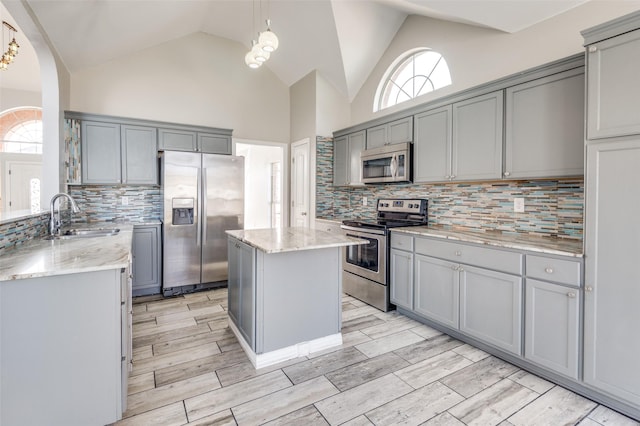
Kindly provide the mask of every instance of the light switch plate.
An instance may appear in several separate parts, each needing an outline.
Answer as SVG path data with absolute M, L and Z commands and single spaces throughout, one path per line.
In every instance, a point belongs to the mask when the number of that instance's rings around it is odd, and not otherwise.
M 127 206 L 129 205 L 129 201 L 128 196 L 122 196 L 122 197 L 121 201 L 123 206 Z
M 363 206 L 367 206 L 368 204 L 368 198 L 367 196 L 363 196 L 362 200 Z
M 521 213 L 525 211 L 524 198 L 514 198 L 514 212 L 519 213 Z

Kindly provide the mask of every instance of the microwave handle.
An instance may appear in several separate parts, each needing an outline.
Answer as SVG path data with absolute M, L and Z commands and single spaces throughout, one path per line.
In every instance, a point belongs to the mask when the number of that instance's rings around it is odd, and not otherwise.
M 391 177 L 395 178 L 397 176 L 398 168 L 398 154 L 392 154 L 390 165 Z

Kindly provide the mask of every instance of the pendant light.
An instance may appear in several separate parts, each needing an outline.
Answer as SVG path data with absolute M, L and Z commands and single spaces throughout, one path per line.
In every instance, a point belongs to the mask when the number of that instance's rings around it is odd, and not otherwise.
M 14 61 L 15 57 L 18 53 L 19 46 L 15 39 L 15 34 L 17 31 L 13 26 L 6 22 L 2 20 L 2 45 L 4 45 L 4 37 L 5 27 L 8 29 L 10 41 L 6 52 L 0 56 L 0 70 L 7 70 L 9 65 Z
M 271 23 L 271 19 L 266 20 L 267 27 L 266 31 L 264 31 L 260 34 L 258 42 L 262 47 L 263 50 L 270 53 L 276 51 L 279 45 L 279 40 L 275 33 L 270 28 Z

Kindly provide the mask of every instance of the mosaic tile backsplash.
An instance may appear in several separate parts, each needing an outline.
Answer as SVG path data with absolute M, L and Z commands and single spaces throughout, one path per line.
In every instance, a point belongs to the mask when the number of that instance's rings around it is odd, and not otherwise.
M 43 237 L 48 233 L 49 213 L 44 213 L 40 215 L 14 221 L 8 223 L 0 224 L 0 250 L 2 250 L 22 243 L 31 239 Z
M 68 192 L 76 201 L 81 210 L 79 214 L 73 214 L 72 222 L 81 222 L 109 221 L 128 222 L 141 222 L 162 218 L 162 211 L 163 201 L 161 187 L 139 186 L 118 186 L 98 185 L 74 186 L 69 187 Z M 128 204 L 123 206 L 122 197 L 126 196 Z
M 336 219 L 359 218 L 375 218 L 375 200 L 386 197 L 405 198 L 413 197 L 429 199 L 429 223 L 478 230 L 490 230 L 508 233 L 524 233 L 582 240 L 583 235 L 584 183 L 582 178 L 550 180 L 502 181 L 486 182 L 422 184 L 399 184 L 373 185 L 355 188 L 332 187 L 333 165 L 333 139 L 317 137 L 316 214 L 317 218 Z M 513 212 L 513 197 L 523 197 L 525 201 L 525 213 Z M 363 199 L 368 196 L 368 205 L 363 207 Z

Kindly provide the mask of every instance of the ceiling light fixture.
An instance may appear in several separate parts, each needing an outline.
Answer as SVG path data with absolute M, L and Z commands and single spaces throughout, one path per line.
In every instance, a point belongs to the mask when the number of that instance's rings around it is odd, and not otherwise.
M 258 41 L 252 39 L 251 49 L 245 56 L 245 63 L 250 67 L 254 69 L 258 68 L 270 58 L 270 54 L 278 48 L 279 42 L 278 38 L 270 27 L 271 23 L 271 19 L 266 19 L 267 29 L 259 34 L 258 32 Z M 253 15 L 252 25 L 254 35 L 255 33 L 255 0 L 252 0 Z M 260 19 L 262 16 L 262 1 L 260 0 Z M 270 11 L 270 2 L 268 5 Z
M 9 32 L 9 37 L 11 40 L 8 45 L 8 50 L 4 53 L 0 59 L 0 70 L 7 70 L 9 64 L 14 61 L 15 57 L 18 53 L 19 46 L 15 39 L 15 34 L 17 31 L 13 26 L 6 22 L 2 20 L 2 45 L 4 45 L 4 38 L 5 26 Z
M 266 21 L 267 27 L 266 31 L 260 33 L 259 40 L 259 45 L 261 45 L 263 50 L 270 53 L 278 49 L 279 43 L 278 36 L 277 38 L 276 34 L 270 29 L 271 21 L 272 20 L 268 19 Z

